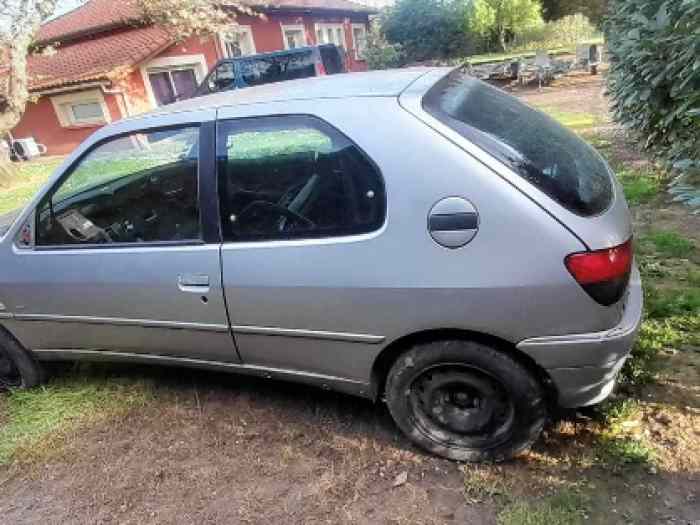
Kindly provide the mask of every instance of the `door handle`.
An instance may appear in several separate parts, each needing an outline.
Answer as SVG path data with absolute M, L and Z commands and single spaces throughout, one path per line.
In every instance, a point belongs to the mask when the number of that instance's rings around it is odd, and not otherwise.
M 209 292 L 210 282 L 208 275 L 200 274 L 183 274 L 178 276 L 178 287 L 182 292 L 197 293 L 205 293 Z

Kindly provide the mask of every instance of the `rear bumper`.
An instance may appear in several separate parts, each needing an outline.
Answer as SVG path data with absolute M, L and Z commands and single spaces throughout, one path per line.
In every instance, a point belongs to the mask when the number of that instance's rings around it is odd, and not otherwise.
M 631 276 L 629 288 L 622 318 L 619 324 L 613 328 L 604 332 L 532 338 L 520 342 L 517 347 L 532 358 L 547 371 L 558 392 L 558 405 L 568 408 L 590 405 L 603 401 L 612 391 L 618 373 L 629 355 L 641 322 L 643 299 L 640 276 L 635 265 Z

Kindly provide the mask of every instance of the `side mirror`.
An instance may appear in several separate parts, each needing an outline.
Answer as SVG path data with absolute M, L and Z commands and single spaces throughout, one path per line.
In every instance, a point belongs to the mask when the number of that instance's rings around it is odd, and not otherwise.
M 34 210 L 27 218 L 20 228 L 15 238 L 15 244 L 17 248 L 24 250 L 32 249 L 35 245 L 35 225 L 36 213 Z

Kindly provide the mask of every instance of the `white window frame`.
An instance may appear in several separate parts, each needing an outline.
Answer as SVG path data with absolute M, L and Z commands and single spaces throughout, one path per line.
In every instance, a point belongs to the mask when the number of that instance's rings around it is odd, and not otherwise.
M 100 89 L 93 89 L 81 91 L 49 96 L 59 121 L 59 124 L 63 127 L 89 127 L 100 126 L 111 122 L 111 115 L 103 94 Z M 72 105 L 86 104 L 95 103 L 99 104 L 102 109 L 102 117 L 91 119 L 76 119 L 72 109 Z
M 256 47 L 252 29 L 252 26 L 248 25 L 238 25 L 231 30 L 239 35 L 244 35 L 251 50 L 251 52 L 241 56 L 249 56 L 257 53 L 257 49 Z M 223 58 L 234 58 L 228 54 L 227 44 L 230 41 L 220 34 L 219 37 Z
M 308 41 L 306 33 L 306 27 L 302 24 L 286 24 L 280 23 L 282 37 L 285 50 L 290 49 L 288 43 L 285 33 L 285 31 L 301 31 L 303 38 L 302 46 L 308 46 Z
M 364 34 L 365 42 L 365 48 L 367 44 L 368 33 L 367 26 L 361 23 L 353 23 L 351 25 L 352 39 L 355 59 L 359 61 L 364 61 L 365 59 L 360 52 L 355 36 L 355 29 L 362 29 Z
M 347 37 L 345 29 L 345 25 L 342 23 L 316 23 L 315 26 L 317 44 L 321 46 L 322 42 L 318 34 L 323 34 L 322 31 L 327 31 L 327 29 L 332 29 L 335 35 L 336 29 L 341 29 L 343 42 L 342 42 L 341 46 L 344 51 L 347 47 Z
M 152 108 L 158 107 L 158 103 L 150 82 L 149 73 L 153 73 L 178 70 L 193 69 L 197 83 L 201 83 L 208 70 L 205 57 L 202 53 L 197 55 L 182 55 L 180 56 L 157 58 L 140 67 L 142 77 L 146 90 L 148 98 Z

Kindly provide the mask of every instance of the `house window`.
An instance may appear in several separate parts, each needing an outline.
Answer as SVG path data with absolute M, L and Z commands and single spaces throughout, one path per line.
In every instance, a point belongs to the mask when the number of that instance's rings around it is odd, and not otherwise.
M 207 71 L 204 55 L 185 55 L 169 57 L 164 57 L 153 60 L 141 68 L 142 75 L 150 100 L 154 106 L 163 106 L 179 100 L 184 100 L 192 97 Z
M 249 26 L 238 26 L 233 30 L 233 34 L 226 38 L 222 38 L 222 43 L 226 56 L 230 58 L 249 55 L 256 54 L 256 50 L 251 27 Z
M 307 45 L 305 30 L 304 25 L 282 25 L 281 27 L 285 49 L 293 49 L 303 47 Z
M 149 70 L 148 76 L 155 99 L 158 106 L 166 105 L 176 101 L 191 98 L 197 87 L 197 80 L 194 67 L 185 67 L 180 69 L 162 70 Z
M 364 60 L 364 56 L 367 45 L 367 30 L 365 24 L 352 24 L 353 45 L 356 60 Z
M 344 49 L 346 48 L 345 31 L 343 24 L 334 24 L 320 23 L 316 25 L 317 44 L 334 44 Z
M 50 97 L 60 123 L 62 127 L 102 125 L 109 122 L 110 118 L 108 110 L 103 96 L 100 90 L 83 91 Z

